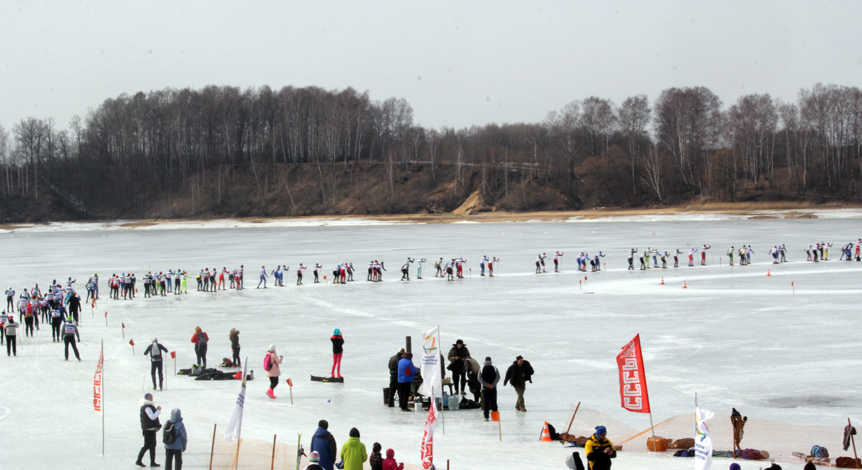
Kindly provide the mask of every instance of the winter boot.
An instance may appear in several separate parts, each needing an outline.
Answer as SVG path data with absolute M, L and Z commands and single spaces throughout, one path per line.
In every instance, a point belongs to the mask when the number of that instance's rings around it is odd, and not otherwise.
M 270 398 L 275 399 L 274 393 L 272 389 L 273 388 L 269 388 L 266 392 L 266 393 Z

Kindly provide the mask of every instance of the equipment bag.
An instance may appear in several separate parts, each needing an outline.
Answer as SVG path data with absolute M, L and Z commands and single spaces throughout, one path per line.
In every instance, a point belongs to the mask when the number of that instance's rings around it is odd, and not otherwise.
M 811 450 L 810 455 L 815 458 L 825 458 L 829 457 L 829 453 L 827 449 L 818 445 L 814 445 Z
M 164 426 L 163 431 L 163 443 L 168 445 L 173 444 L 176 440 L 176 436 L 174 423 L 172 421 L 168 421 L 166 425 Z

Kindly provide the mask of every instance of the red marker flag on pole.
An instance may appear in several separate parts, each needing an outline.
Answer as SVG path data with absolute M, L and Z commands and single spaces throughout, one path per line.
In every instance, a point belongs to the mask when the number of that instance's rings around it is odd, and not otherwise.
M 171 354 L 170 352 L 171 358 L 175 359 L 176 357 L 176 351 L 172 351 Z
M 123 330 L 125 328 L 124 323 L 125 322 L 121 323 Z
M 620 379 L 621 406 L 629 411 L 643 413 L 650 413 L 650 408 L 644 366 L 638 333 L 635 338 L 622 348 L 622 352 L 617 357 Z
M 130 344 L 132 346 L 136 345 L 135 344 L 133 340 L 134 339 L 130 339 L 129 345 Z

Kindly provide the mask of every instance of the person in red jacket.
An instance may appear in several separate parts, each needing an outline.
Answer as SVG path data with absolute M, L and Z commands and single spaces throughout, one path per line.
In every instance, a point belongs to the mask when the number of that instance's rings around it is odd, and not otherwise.
M 206 368 L 206 356 L 208 339 L 208 335 L 202 331 L 201 327 L 197 326 L 194 334 L 191 339 L 191 342 L 195 344 L 195 351 L 197 358 L 197 365 Z
M 386 452 L 386 459 L 383 460 L 382 467 L 383 470 L 403 470 L 405 464 L 401 463 L 397 463 L 394 457 L 395 453 L 393 449 L 389 448 Z

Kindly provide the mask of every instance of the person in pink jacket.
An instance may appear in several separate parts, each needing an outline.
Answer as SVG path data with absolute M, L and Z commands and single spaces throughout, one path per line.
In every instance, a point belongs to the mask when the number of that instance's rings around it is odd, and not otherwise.
M 395 453 L 393 449 L 389 448 L 386 452 L 386 459 L 383 460 L 382 467 L 383 470 L 403 470 L 405 464 L 401 463 L 397 463 L 394 457 Z
M 270 345 L 267 354 L 264 359 L 264 366 L 267 376 L 270 380 L 270 388 L 265 392 L 270 398 L 275 399 L 274 390 L 278 384 L 278 379 L 281 374 L 279 365 L 283 362 L 283 356 L 278 356 L 276 353 L 276 349 L 274 345 Z

